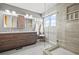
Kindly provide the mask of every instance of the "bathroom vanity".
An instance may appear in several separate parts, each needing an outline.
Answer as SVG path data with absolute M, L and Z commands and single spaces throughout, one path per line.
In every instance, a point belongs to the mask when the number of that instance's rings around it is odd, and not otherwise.
M 35 32 L 0 32 L 0 52 L 7 51 L 8 50 L 21 48 L 21 47 L 29 45 L 36 43 L 37 39 L 37 33 Z

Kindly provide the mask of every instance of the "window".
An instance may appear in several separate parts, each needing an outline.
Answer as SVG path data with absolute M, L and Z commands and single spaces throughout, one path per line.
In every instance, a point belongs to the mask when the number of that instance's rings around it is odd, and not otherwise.
M 50 19 L 52 17 L 48 16 L 46 17 L 45 17 L 44 21 L 45 23 L 44 22 L 45 27 L 49 27 Z
M 56 14 L 55 14 L 45 17 L 45 22 L 44 20 L 45 24 L 45 27 L 48 27 L 49 25 L 52 26 L 56 26 Z
M 56 26 L 56 14 L 55 14 L 51 16 L 51 26 Z

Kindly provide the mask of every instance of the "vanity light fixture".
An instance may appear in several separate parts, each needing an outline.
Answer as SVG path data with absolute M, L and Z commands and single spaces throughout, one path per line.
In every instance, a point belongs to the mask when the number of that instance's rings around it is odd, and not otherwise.
M 27 14 L 26 13 L 25 18 L 31 18 L 32 20 L 33 16 L 31 15 Z

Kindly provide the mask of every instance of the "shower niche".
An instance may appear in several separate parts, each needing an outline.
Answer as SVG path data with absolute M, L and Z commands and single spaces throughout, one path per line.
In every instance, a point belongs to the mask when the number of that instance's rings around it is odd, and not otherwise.
M 68 7 L 67 8 L 67 20 L 79 20 L 79 4 L 74 4 Z

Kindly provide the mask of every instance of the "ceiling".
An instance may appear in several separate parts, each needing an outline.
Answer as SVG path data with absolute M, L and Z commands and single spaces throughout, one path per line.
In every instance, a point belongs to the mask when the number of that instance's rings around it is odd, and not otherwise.
M 9 3 L 7 4 L 11 5 L 22 8 L 28 10 L 39 13 L 43 13 L 44 12 L 55 5 L 57 4 L 55 3 Z

